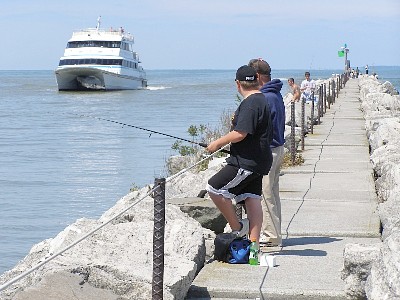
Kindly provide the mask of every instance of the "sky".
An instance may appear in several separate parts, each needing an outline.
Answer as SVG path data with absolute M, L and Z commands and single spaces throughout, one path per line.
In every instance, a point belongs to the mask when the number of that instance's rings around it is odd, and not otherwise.
M 344 59 L 338 57 L 337 52 L 346 43 L 352 67 L 377 66 L 400 66 L 400 0 L 292 0 L 278 1 L 256 0 L 251 1 L 235 0 L 132 0 L 128 1 L 60 0 L 55 1 L 41 0 L 1 0 L 0 25 L 2 32 L 0 51 L 0 70 L 54 70 L 73 31 L 96 26 L 98 16 L 102 16 L 101 28 L 121 27 L 135 36 L 135 48 L 139 55 L 145 70 L 168 69 L 236 69 L 253 58 L 263 58 L 275 69 L 344 69 Z

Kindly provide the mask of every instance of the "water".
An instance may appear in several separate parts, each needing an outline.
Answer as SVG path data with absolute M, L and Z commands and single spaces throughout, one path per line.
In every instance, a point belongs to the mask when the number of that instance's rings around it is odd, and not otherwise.
M 171 155 L 176 153 L 171 149 L 174 139 L 115 124 L 79 115 L 86 115 L 109 119 L 162 132 L 184 138 L 190 139 L 187 129 L 191 125 L 205 124 L 214 127 L 218 125 L 222 111 L 233 111 L 236 106 L 236 93 L 233 70 L 171 70 L 157 71 L 148 71 L 149 90 L 136 91 L 89 92 L 58 92 L 53 71 L 0 71 L 0 274 L 11 268 L 26 255 L 34 244 L 54 236 L 78 218 L 97 218 L 134 186 L 143 186 L 153 182 L 155 177 L 166 176 L 165 161 Z M 272 75 L 284 81 L 283 93 L 287 92 L 287 77 L 294 77 L 298 85 L 304 74 L 303 70 L 278 70 Z M 386 73 L 375 70 L 382 78 L 389 77 L 397 81 L 398 90 L 400 85 L 399 67 Z M 339 70 L 312 71 L 312 78 L 326 78 Z

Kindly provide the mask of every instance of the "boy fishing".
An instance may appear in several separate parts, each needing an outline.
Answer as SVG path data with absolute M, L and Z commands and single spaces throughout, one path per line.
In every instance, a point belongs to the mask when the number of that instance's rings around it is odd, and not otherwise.
M 214 152 L 231 142 L 230 150 L 231 154 L 226 160 L 227 164 L 219 172 L 209 179 L 206 189 L 214 203 L 228 222 L 233 232 L 240 238 L 250 234 L 250 239 L 259 242 L 260 233 L 263 219 L 263 214 L 261 205 L 262 185 L 262 177 L 268 173 L 272 163 L 272 156 L 270 146 L 272 139 L 272 125 L 269 107 L 264 95 L 260 92 L 257 74 L 253 67 L 243 65 L 237 71 L 235 80 L 238 92 L 242 95 L 243 100 L 235 112 L 232 122 L 231 132 L 210 143 L 206 149 L 210 152 Z M 233 204 L 244 203 L 246 208 L 247 219 L 238 220 Z

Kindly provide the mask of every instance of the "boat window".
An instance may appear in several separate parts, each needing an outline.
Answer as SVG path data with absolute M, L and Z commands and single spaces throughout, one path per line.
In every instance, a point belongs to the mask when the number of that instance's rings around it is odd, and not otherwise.
M 121 44 L 121 48 L 122 50 L 131 51 L 131 45 L 125 42 L 122 42 Z
M 63 59 L 65 60 L 60 60 L 59 65 L 59 66 L 68 65 L 86 65 L 90 64 L 103 65 L 122 65 L 122 59 Z
M 73 48 L 90 47 L 94 47 L 113 48 L 120 48 L 121 44 L 121 42 L 119 41 L 71 41 L 73 42 L 68 42 L 67 47 L 68 48 Z
M 138 68 L 138 64 L 132 61 L 124 60 L 123 59 L 122 66 L 129 68 L 136 69 Z

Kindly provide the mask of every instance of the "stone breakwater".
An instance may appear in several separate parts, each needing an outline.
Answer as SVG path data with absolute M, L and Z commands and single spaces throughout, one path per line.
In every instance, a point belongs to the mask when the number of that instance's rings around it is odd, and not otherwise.
M 343 272 L 343 278 L 346 283 L 348 297 L 352 299 L 400 299 L 400 150 L 400 97 L 389 81 L 382 84 L 371 76 L 362 76 L 359 80 L 361 108 L 364 114 L 370 147 L 370 158 L 375 174 L 375 184 L 379 202 L 378 208 L 382 226 L 382 243 L 376 246 L 366 245 L 347 245 L 344 252 L 345 266 Z
M 91 236 L 19 281 L 0 292 L 0 299 L 28 299 L 32 300 L 47 299 L 94 299 L 98 300 L 123 299 L 151 299 L 152 295 L 153 215 L 153 198 L 147 197 L 123 215 L 101 229 Z M 205 260 L 206 251 L 205 240 L 212 232 L 201 227 L 199 223 L 182 212 L 176 205 L 166 205 L 164 292 L 164 299 L 183 299 L 196 274 L 202 266 Z M 45 240 L 33 246 L 28 255 L 11 270 L 4 273 L 0 278 L 0 284 L 3 284 L 68 246 L 85 234 L 107 221 L 146 194 L 148 186 L 137 192 L 131 193 L 120 199 L 116 205 L 102 215 L 98 220 L 86 219 L 80 219 L 66 228 L 54 238 Z

